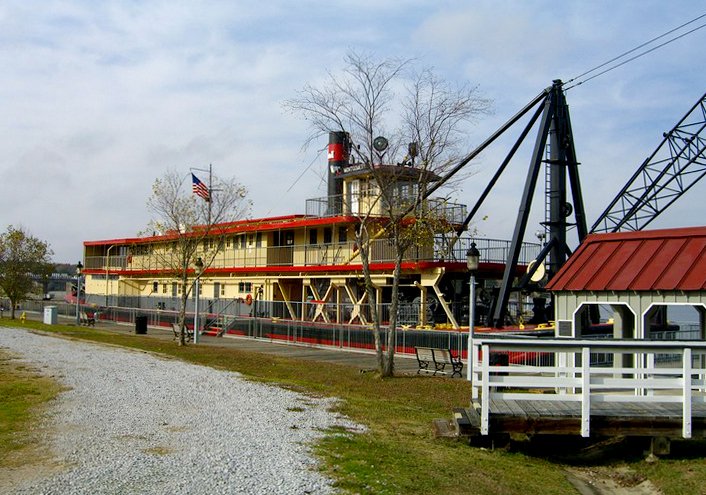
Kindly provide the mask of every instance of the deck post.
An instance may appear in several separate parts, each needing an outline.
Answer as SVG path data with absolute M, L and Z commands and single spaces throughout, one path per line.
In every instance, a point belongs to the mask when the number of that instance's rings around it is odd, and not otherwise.
M 489 417 L 490 409 L 489 411 L 490 397 L 489 375 L 490 369 L 489 365 L 490 357 L 490 352 L 488 344 L 482 346 L 482 383 L 481 418 L 481 426 L 480 430 L 482 435 L 487 435 L 489 431 Z
M 682 434 L 683 438 L 688 439 L 692 437 L 692 392 L 691 388 L 692 384 L 692 349 L 687 347 L 683 349 L 683 423 L 683 430 Z
M 582 411 L 581 426 L 581 436 L 586 438 L 590 436 L 590 403 L 591 399 L 590 388 L 590 348 L 584 346 L 581 351 L 582 360 L 581 361 L 582 370 L 581 375 L 581 386 L 582 392 L 581 407 Z
M 476 345 L 471 341 L 467 360 L 472 388 L 472 401 L 478 400 L 479 396 L 479 387 L 477 386 L 476 377 L 477 370 L 479 369 L 478 354 L 479 354 L 476 350 Z

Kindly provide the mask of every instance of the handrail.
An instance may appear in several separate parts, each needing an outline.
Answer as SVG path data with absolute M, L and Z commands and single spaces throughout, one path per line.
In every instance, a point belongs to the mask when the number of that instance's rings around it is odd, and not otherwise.
M 586 347 L 598 349 L 602 352 L 610 352 L 627 348 L 643 348 L 653 350 L 672 350 L 687 347 L 706 350 L 706 341 L 700 340 L 672 340 L 664 341 L 633 339 L 553 339 L 522 338 L 515 335 L 506 337 L 501 334 L 485 335 L 480 334 L 474 337 L 474 345 L 490 345 L 497 350 L 526 350 L 530 349 L 535 351 L 560 349 L 564 351 L 571 349 L 579 349 Z
M 289 246 L 266 246 L 249 249 L 225 249 L 217 254 L 211 268 L 229 268 L 279 266 L 327 266 L 344 264 L 356 247 L 354 240 L 340 243 L 320 244 L 308 244 Z M 465 238 L 455 245 L 451 253 L 447 252 L 444 245 L 443 238 L 439 237 L 432 246 L 410 249 L 403 261 L 427 261 L 431 262 L 446 261 L 466 262 L 466 252 L 471 242 L 475 242 L 481 254 L 481 263 L 505 263 L 511 241 L 486 238 Z M 144 255 L 102 256 L 85 256 L 85 270 L 115 271 L 152 271 L 167 270 L 169 263 L 157 254 Z M 371 263 L 382 263 L 393 262 L 395 258 L 395 251 L 385 238 L 371 242 Z M 535 258 L 541 247 L 535 243 L 523 243 L 520 262 L 525 265 Z
M 677 341 L 652 341 L 629 339 L 598 340 L 546 339 L 491 336 L 480 336 L 472 340 L 471 367 L 473 401 L 480 401 L 481 434 L 488 435 L 492 401 L 497 400 L 579 402 L 581 410 L 581 435 L 587 438 L 590 434 L 591 406 L 602 402 L 629 402 L 633 404 L 677 403 L 682 405 L 682 437 L 691 439 L 692 409 L 694 404 L 706 404 L 706 341 L 681 340 Z M 491 353 L 514 351 L 542 354 L 547 358 L 539 361 L 547 364 L 491 366 Z M 614 354 L 613 366 L 597 366 L 592 364 L 591 353 Z M 658 356 L 677 355 L 682 365 L 677 368 L 658 367 Z M 620 365 L 621 360 L 615 358 L 622 355 L 633 356 L 635 366 Z M 555 392 L 551 394 L 527 393 L 537 388 Z

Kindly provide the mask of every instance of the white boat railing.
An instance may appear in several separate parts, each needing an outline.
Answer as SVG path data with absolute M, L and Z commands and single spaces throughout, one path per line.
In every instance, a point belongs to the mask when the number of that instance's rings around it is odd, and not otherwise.
M 602 402 L 641 404 L 676 403 L 681 405 L 682 425 L 682 436 L 690 439 L 692 435 L 692 406 L 706 404 L 706 341 L 582 340 L 479 337 L 473 339 L 472 386 L 472 401 L 476 404 L 480 402 L 480 433 L 488 435 L 492 401 L 555 401 L 580 403 L 581 416 L 581 436 L 589 437 L 592 406 Z M 514 352 L 535 353 L 546 358 L 536 360 L 534 365 L 523 364 L 515 365 L 498 359 L 498 355 Z M 591 364 L 591 353 L 612 354 L 612 366 Z M 666 364 L 657 356 L 674 355 Z M 506 365 L 490 365 L 501 362 Z

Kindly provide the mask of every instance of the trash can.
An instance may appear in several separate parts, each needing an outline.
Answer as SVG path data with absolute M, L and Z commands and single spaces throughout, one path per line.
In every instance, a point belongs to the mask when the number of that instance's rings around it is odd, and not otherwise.
M 147 316 L 136 316 L 135 319 L 135 333 L 138 334 L 146 334 L 147 332 Z
M 57 306 L 47 306 L 44 308 L 43 323 L 49 325 L 57 325 Z

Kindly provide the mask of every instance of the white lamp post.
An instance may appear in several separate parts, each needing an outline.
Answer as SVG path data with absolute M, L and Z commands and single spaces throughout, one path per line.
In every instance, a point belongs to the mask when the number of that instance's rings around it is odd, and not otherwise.
M 470 287 L 469 300 L 469 325 L 467 369 L 467 380 L 472 382 L 473 366 L 473 342 L 474 330 L 475 308 L 475 273 L 479 267 L 480 253 L 476 246 L 475 242 L 472 242 L 470 248 L 467 252 L 467 267 L 470 274 L 470 279 L 469 283 Z
M 198 257 L 195 263 L 196 271 L 196 276 L 194 289 L 195 291 L 195 301 L 194 324 L 194 344 L 198 344 L 199 328 L 199 307 L 200 285 L 200 278 L 202 271 L 204 265 L 201 257 Z
M 81 283 L 81 279 L 83 264 L 79 261 L 76 268 L 77 281 L 76 290 L 76 325 L 80 327 L 80 301 Z

